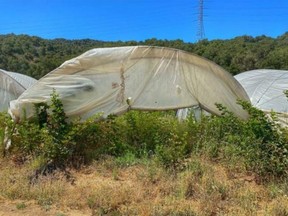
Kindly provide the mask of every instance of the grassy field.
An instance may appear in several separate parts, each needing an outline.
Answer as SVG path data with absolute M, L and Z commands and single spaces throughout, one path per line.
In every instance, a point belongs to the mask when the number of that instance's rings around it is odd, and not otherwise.
M 180 122 L 175 118 L 175 112 L 141 112 L 131 111 L 119 117 L 111 116 L 105 120 L 98 121 L 96 116 L 83 122 L 76 120 L 68 123 L 60 103 L 54 95 L 54 107 L 49 114 L 38 107 L 36 118 L 32 120 L 24 120 L 15 125 L 6 113 L 0 114 L 0 134 L 3 141 L 5 130 L 13 143 L 9 151 L 4 151 L 4 142 L 1 146 L 3 156 L 0 160 L 0 215 L 52 215 L 56 216 L 73 215 L 147 215 L 155 216 L 179 215 L 267 215 L 284 216 L 288 215 L 288 131 L 262 112 L 243 102 L 241 104 L 250 115 L 249 120 L 240 120 L 219 104 L 218 108 L 222 111 L 222 116 L 202 116 L 201 121 L 195 121 L 192 113 L 187 120 Z
M 20 164 L 14 160 L 1 159 L 0 182 L 1 186 L 0 193 L 0 215 L 52 215 L 56 216 L 73 215 L 176 215 L 272 215 L 283 216 L 288 214 L 288 185 L 284 182 L 280 183 L 270 182 L 265 184 L 257 182 L 257 178 L 253 173 L 241 172 L 201 157 L 190 157 L 185 162 L 185 166 L 180 170 L 168 170 L 159 165 L 154 158 L 138 160 L 123 158 L 106 157 L 78 169 L 69 169 L 69 178 L 65 173 L 58 171 L 46 176 L 41 176 L 31 184 L 29 176 L 33 176 L 33 170 L 29 164 Z

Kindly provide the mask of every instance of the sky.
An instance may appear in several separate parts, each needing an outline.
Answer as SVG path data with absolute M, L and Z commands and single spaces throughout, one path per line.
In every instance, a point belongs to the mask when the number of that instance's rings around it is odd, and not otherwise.
M 200 26 L 199 19 L 199 0 L 0 0 L 1 9 L 0 18 L 0 34 L 26 34 L 41 37 L 47 39 L 61 38 L 70 39 L 91 39 L 107 41 L 142 41 L 153 38 L 172 40 L 180 39 L 186 42 L 196 42 L 201 38 L 199 35 Z M 275 38 L 283 34 L 288 31 L 288 0 L 203 0 L 203 39 L 213 40 L 216 39 L 231 39 L 238 36 L 247 35 L 254 37 L 264 35 Z

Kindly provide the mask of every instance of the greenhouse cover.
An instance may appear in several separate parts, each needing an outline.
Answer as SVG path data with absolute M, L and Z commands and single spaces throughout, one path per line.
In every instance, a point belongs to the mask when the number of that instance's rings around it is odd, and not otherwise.
M 9 106 L 9 102 L 16 99 L 28 88 L 33 85 L 36 81 L 37 80 L 33 78 L 19 73 L 11 72 L 0 69 L 0 96 L 1 100 L 0 107 L 0 112 L 7 111 Z
M 252 105 L 264 111 L 271 111 L 287 113 L 288 109 L 288 105 L 287 98 L 284 93 L 285 90 L 288 90 L 288 71 L 284 70 L 261 69 L 257 70 L 253 70 L 244 72 L 237 75 L 235 77 L 243 87 L 246 91 L 251 101 Z
M 227 72 L 215 63 L 193 54 L 176 49 L 147 46 L 131 46 L 127 47 L 99 48 L 90 50 L 77 57 L 67 61 L 57 68 L 42 78 L 34 85 L 23 93 L 19 98 L 10 103 L 10 111 L 17 120 L 23 116 L 23 109 L 28 118 L 32 116 L 34 111 L 33 103 L 49 102 L 53 88 L 58 93 L 63 103 L 66 114 L 71 118 L 79 116 L 84 119 L 101 112 L 104 117 L 110 114 L 120 114 L 131 109 L 138 110 L 166 110 L 190 107 L 196 105 L 211 113 L 221 114 L 214 103 L 220 103 L 241 118 L 247 118 L 248 114 L 236 103 L 237 99 L 250 100 L 245 91 L 239 83 Z
M 244 88 L 250 98 L 252 105 L 263 111 L 271 116 L 271 110 L 275 113 L 276 118 L 275 120 L 283 126 L 288 127 L 288 103 L 286 95 L 285 96 L 284 91 L 288 90 L 288 71 L 286 70 L 260 69 L 243 72 L 235 76 L 235 77 Z

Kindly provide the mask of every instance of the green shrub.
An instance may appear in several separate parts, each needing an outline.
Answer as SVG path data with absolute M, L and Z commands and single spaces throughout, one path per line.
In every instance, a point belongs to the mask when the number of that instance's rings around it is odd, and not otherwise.
M 11 139 L 13 132 L 14 134 L 15 129 L 15 125 L 11 118 L 8 114 L 4 112 L 0 112 L 0 147 L 1 155 L 4 156 L 6 155 L 6 150 L 5 150 L 8 140 Z
M 51 95 L 51 102 L 49 106 L 43 103 L 35 105 L 36 117 L 33 121 L 24 120 L 15 126 L 7 115 L 0 115 L 1 120 L 0 135 L 3 139 L 6 127 L 10 135 L 17 131 L 12 137 L 13 147 L 12 152 L 17 153 L 26 157 L 41 158 L 42 164 L 44 160 L 55 163 L 59 166 L 70 164 L 79 165 L 98 158 L 102 155 L 111 155 L 119 158 L 120 163 L 132 164 L 139 158 L 148 158 L 152 156 L 165 167 L 182 167 L 183 160 L 192 154 L 203 155 L 213 160 L 220 160 L 229 164 L 241 163 L 242 168 L 254 172 L 263 178 L 275 177 L 286 178 L 288 173 L 287 169 L 288 165 L 288 130 L 282 128 L 274 121 L 275 117 L 270 118 L 263 112 L 253 107 L 248 102 L 239 102 L 250 115 L 249 119 L 244 121 L 238 118 L 221 105 L 217 104 L 218 109 L 222 112 L 221 116 L 203 115 L 200 121 L 195 121 L 192 114 L 183 123 L 176 120 L 174 112 L 149 112 L 131 111 L 121 116 L 110 116 L 104 120 L 99 121 L 99 114 L 84 121 L 78 119 L 68 122 L 58 94 L 54 91 Z
M 277 119 L 272 113 L 272 119 L 266 115 L 263 111 L 257 109 L 247 102 L 239 101 L 240 105 L 248 112 L 250 116 L 248 120 L 242 120 L 238 118 L 232 113 L 227 110 L 224 106 L 217 104 L 218 109 L 222 112 L 221 116 L 216 116 L 210 115 L 202 117 L 200 122 L 196 122 L 193 118 L 188 118 L 187 122 L 188 138 L 188 146 L 193 154 L 198 154 L 207 156 L 211 159 L 223 160 L 229 163 L 244 163 L 245 169 L 255 172 L 262 178 L 269 178 L 269 176 L 288 177 L 288 147 L 287 130 L 280 127 L 277 123 Z
M 24 156 L 32 156 L 32 158 L 36 158 L 41 157 L 45 158 L 47 162 L 51 163 L 51 162 L 57 166 L 62 166 L 65 162 L 72 150 L 74 150 L 70 144 L 71 137 L 70 134 L 71 134 L 70 125 L 66 121 L 66 117 L 61 100 L 60 101 L 59 96 L 54 90 L 51 96 L 51 105 L 48 105 L 45 103 L 36 104 L 35 107 L 36 114 L 35 119 L 30 120 L 24 119 L 19 123 L 15 125 L 17 133 L 12 137 L 13 143 L 12 147 L 13 147 L 12 151 L 17 154 L 20 154 Z
M 253 166 L 254 170 L 263 176 L 267 175 L 288 177 L 288 142 L 287 137 L 283 136 L 283 130 L 287 130 L 280 127 L 277 123 L 277 118 L 272 114 L 272 120 L 262 111 L 256 108 L 245 102 L 241 102 L 242 107 L 249 112 L 250 118 L 244 126 L 245 136 L 249 135 L 252 132 L 257 142 L 251 143 L 249 147 L 253 148 L 254 152 L 255 152 L 253 156 L 254 160 Z
M 181 137 L 175 133 L 171 133 L 169 137 L 162 143 L 157 145 L 156 148 L 156 154 L 155 154 L 158 160 L 166 167 L 170 167 L 177 168 L 182 162 L 187 155 L 185 151 L 186 147 L 186 135 L 188 134 L 183 134 Z

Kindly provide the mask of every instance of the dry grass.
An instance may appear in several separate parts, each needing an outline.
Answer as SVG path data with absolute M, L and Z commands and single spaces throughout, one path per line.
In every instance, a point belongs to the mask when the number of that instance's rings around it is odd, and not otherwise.
M 187 161 L 185 169 L 176 172 L 164 170 L 152 160 L 126 167 L 116 166 L 112 158 L 108 158 L 78 170 L 70 170 L 75 179 L 73 184 L 65 179 L 61 173 L 51 176 L 41 177 L 34 184 L 30 184 L 28 176 L 32 172 L 28 165 L 15 166 L 11 161 L 0 159 L 0 182 L 0 215 L 25 215 L 125 215 L 141 215 L 145 216 L 180 215 L 266 215 L 284 216 L 288 214 L 288 206 L 287 191 L 280 190 L 277 185 L 270 186 L 258 185 L 253 177 L 242 173 L 230 174 L 231 170 L 227 170 L 220 165 L 198 158 L 192 158 Z

